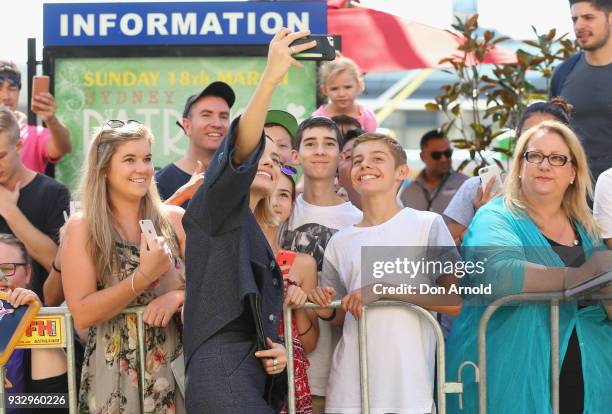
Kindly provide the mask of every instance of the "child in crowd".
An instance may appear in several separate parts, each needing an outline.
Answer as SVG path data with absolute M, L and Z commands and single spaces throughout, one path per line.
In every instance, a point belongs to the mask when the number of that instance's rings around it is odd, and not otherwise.
M 284 165 L 295 166 L 296 157 L 294 139 L 298 126 L 297 121 L 293 115 L 288 112 L 281 110 L 269 110 L 265 121 L 264 128 L 265 134 L 272 138 L 276 145 L 279 154 Z
M 354 61 L 346 57 L 338 57 L 332 61 L 324 63 L 320 66 L 319 73 L 320 90 L 323 96 L 328 97 L 330 102 L 319 107 L 313 114 L 313 116 L 324 116 L 329 118 L 340 115 L 347 115 L 356 119 L 367 132 L 374 132 L 378 126 L 377 122 L 373 113 L 368 109 L 357 103 L 356 99 L 359 94 L 363 92 L 365 85 L 359 68 Z
M 63 349 L 16 349 L 11 356 L 6 366 L 0 369 L 6 369 L 5 388 L 8 393 L 68 393 L 66 353 Z M 0 290 L 9 294 L 8 301 L 13 308 L 27 304 L 33 300 L 40 301 L 39 297 L 32 291 L 28 289 L 32 275 L 32 259 L 28 254 L 24 245 L 12 235 L 0 232 Z M 43 413 L 67 413 L 69 409 L 44 409 Z M 7 414 L 16 414 L 23 411 L 15 408 L 8 408 Z
M 285 283 L 285 305 L 295 308 L 301 307 L 306 301 L 308 292 L 315 288 L 317 283 L 316 261 L 310 255 L 281 249 L 278 242 L 281 228 L 291 215 L 296 198 L 295 183 L 293 179 L 294 169 L 288 166 L 282 166 L 276 188 L 271 198 L 272 208 L 279 221 L 280 226 L 268 226 L 265 231 L 266 237 L 275 255 L 282 272 Z M 306 355 L 313 351 L 316 347 L 319 334 L 318 319 L 314 311 L 305 309 L 296 309 L 293 313 L 292 328 L 295 382 L 296 414 L 312 414 L 312 403 L 310 387 L 307 375 L 307 370 L 310 364 Z M 282 319 L 280 325 L 280 336 L 284 338 L 284 328 Z M 282 412 L 287 412 L 286 406 Z
M 323 117 L 313 117 L 307 119 L 300 124 L 296 133 L 297 158 L 304 171 L 304 192 L 297 197 L 295 206 L 282 237 L 282 248 L 289 250 L 309 254 L 316 260 L 318 273 L 322 270 L 323 256 L 327 243 L 333 234 L 340 229 L 358 222 L 362 213 L 350 203 L 343 200 L 336 194 L 334 183 L 339 161 L 339 152 L 341 144 L 341 134 L 336 125 L 331 119 Z M 339 336 L 339 331 L 330 327 L 328 323 L 322 321 L 319 326 L 319 338 L 316 348 L 309 356 L 311 365 L 308 375 L 313 396 L 313 413 L 323 412 L 325 391 L 332 353 Z
M 319 317 L 331 320 L 332 324 L 343 326 L 342 337 L 335 350 L 327 387 L 326 413 L 361 414 L 358 333 L 358 320 L 362 315 L 362 305 L 380 299 L 396 299 L 432 308 L 435 298 L 417 294 L 393 295 L 381 294 L 365 281 L 367 276 L 361 274 L 362 246 L 420 246 L 429 251 L 425 246 L 453 246 L 453 241 L 440 215 L 432 212 L 403 208 L 396 202 L 397 190 L 408 173 L 405 152 L 395 140 L 383 134 L 366 134 L 356 139 L 353 147 L 351 177 L 356 190 L 361 194 L 363 217 L 359 223 L 342 229 L 333 236 L 326 249 L 320 286 L 309 295 L 309 300 L 322 306 L 328 306 L 335 297 L 342 298 L 342 308 L 337 310 L 317 309 Z M 376 414 L 391 413 L 435 413 L 433 397 L 434 383 L 434 364 L 436 339 L 433 328 L 423 317 L 407 309 L 398 307 L 376 307 L 368 310 L 367 317 L 370 412 Z M 457 281 L 453 275 L 427 274 L 418 273 L 412 283 L 444 286 L 448 288 Z M 440 295 L 441 304 L 452 304 L 461 301 L 457 295 Z M 460 260 L 454 247 L 446 255 L 445 259 Z M 404 250 L 410 254 L 417 250 Z
M 151 149 L 153 137 L 149 129 L 138 122 L 112 120 L 104 123 L 91 141 L 81 185 L 82 210 L 68 219 L 62 241 L 61 272 L 65 298 L 77 328 L 89 328 L 79 398 L 79 412 L 119 412 L 124 413 L 185 412 L 184 404 L 171 370 L 170 362 L 183 352 L 181 333 L 174 317 L 184 300 L 184 267 L 185 235 L 181 221 L 184 211 L 179 207 L 162 204 L 154 182 Z M 147 305 L 142 317 L 145 322 L 145 372 L 139 372 L 136 315 L 120 314 L 127 306 Z M 148 243 L 138 224 L 141 219 L 150 219 L 159 235 Z M 138 384 L 144 375 L 145 399 L 142 407 Z

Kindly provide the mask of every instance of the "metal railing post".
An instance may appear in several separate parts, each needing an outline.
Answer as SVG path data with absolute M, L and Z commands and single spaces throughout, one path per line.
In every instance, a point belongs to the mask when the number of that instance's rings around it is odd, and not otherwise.
M 68 392 L 69 412 L 72 414 L 77 412 L 78 392 L 76 388 L 76 367 L 75 363 L 74 336 L 73 323 L 71 315 L 68 311 L 64 315 L 66 339 L 67 368 Z
M 141 409 L 144 409 L 145 393 L 146 360 L 145 339 L 145 330 L 143 318 L 143 314 L 144 308 L 140 307 L 136 312 L 137 320 L 138 346 L 139 363 L 140 367 Z
M 284 338 L 287 355 L 287 366 L 288 392 L 288 414 L 295 414 L 296 410 L 295 403 L 295 374 L 294 369 L 293 346 L 292 317 L 292 309 L 289 305 L 284 308 L 284 315 L 283 319 L 284 327 Z
M 1 366 L 0 369 L 0 414 L 5 414 L 5 391 L 4 387 L 5 385 L 4 366 Z
M 369 414 L 370 411 L 369 406 L 369 386 L 367 350 L 367 339 L 366 316 L 366 311 L 367 307 L 363 305 L 362 312 L 362 316 L 358 322 L 358 331 L 359 353 L 360 377 L 361 396 L 362 414 Z
M 553 414 L 559 414 L 559 376 L 560 372 L 559 361 L 559 299 L 551 299 L 550 310 L 550 326 L 551 348 L 551 405 L 553 410 Z

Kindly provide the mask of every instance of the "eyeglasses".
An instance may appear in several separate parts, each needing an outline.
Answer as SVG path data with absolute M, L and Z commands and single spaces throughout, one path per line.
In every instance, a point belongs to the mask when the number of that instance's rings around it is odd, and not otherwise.
M 15 74 L 0 74 L 0 86 L 2 86 L 6 81 L 11 86 L 15 86 L 19 88 L 21 87 L 21 78 L 19 75 Z
M 108 127 L 112 129 L 115 129 L 120 128 L 126 125 L 134 123 L 135 124 L 141 125 L 142 123 L 136 120 L 132 120 L 132 119 L 125 121 L 115 119 L 113 120 L 108 120 L 104 122 L 103 127 L 103 128 Z
M 12 276 L 16 273 L 17 266 L 26 266 L 26 263 L 0 263 L 0 274 L 2 274 L 6 276 Z
M 430 154 L 433 160 L 439 160 L 442 156 L 443 155 L 448 159 L 452 158 L 453 150 L 448 150 L 444 151 L 432 151 Z
M 282 164 L 284 165 L 281 165 L 280 169 L 282 173 L 291 178 L 295 176 L 297 173 L 297 169 L 294 167 L 286 164 Z
M 534 151 L 528 151 L 523 154 L 523 157 L 527 162 L 535 164 L 542 164 L 545 159 L 549 160 L 548 161 L 549 165 L 554 166 L 562 166 L 566 165 L 568 161 L 574 162 L 570 158 L 564 155 L 559 154 L 555 154 L 545 155 L 540 152 Z

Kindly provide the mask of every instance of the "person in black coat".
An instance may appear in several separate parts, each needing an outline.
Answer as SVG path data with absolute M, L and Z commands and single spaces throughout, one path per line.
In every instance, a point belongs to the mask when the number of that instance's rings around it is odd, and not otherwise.
M 287 29 L 280 29 L 270 43 L 267 64 L 257 88 L 242 116 L 234 120 L 226 137 L 209 164 L 204 184 L 194 196 L 183 219 L 186 236 L 186 297 L 184 311 L 184 342 L 186 381 L 186 406 L 189 413 L 272 413 L 278 407 L 272 407 L 269 397 L 271 378 L 283 373 L 287 365 L 286 351 L 283 345 L 277 343 L 283 299 L 283 282 L 282 275 L 260 226 L 269 224 L 275 219 L 269 201 L 280 173 L 280 158 L 274 143 L 263 134 L 263 127 L 272 94 L 292 66 L 302 67 L 291 55 L 315 46 L 315 42 L 291 47 L 293 40 L 306 36 L 308 32 L 293 33 Z

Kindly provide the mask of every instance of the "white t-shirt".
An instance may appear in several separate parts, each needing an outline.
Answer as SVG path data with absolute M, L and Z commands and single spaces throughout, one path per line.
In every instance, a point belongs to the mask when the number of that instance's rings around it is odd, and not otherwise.
M 320 283 L 324 251 L 333 234 L 341 229 L 359 222 L 363 213 L 349 202 L 333 206 L 318 206 L 307 203 L 300 194 L 296 200 L 292 215 L 289 220 L 287 229 L 283 236 L 282 246 L 286 249 L 309 254 L 314 257 L 317 263 L 318 276 Z M 332 326 L 327 322 L 319 320 L 319 337 L 315 350 L 307 355 L 311 365 L 307 373 L 312 395 L 325 396 L 332 354 L 340 335 L 340 329 Z
M 601 237 L 604 239 L 612 238 L 612 167 L 602 173 L 598 178 L 595 189 L 594 202 L 594 216 L 597 222 L 602 229 Z
M 409 309 L 398 307 L 373 307 L 368 310 L 366 318 L 367 336 L 370 412 L 374 414 L 394 413 L 411 414 L 431 413 L 433 409 L 434 372 L 436 337 L 430 322 Z M 361 246 L 455 246 L 441 216 L 435 213 L 404 208 L 391 219 L 380 225 L 369 227 L 351 227 L 343 229 L 333 236 L 328 245 L 325 254 L 322 283 L 337 289 L 337 300 L 350 292 L 361 287 Z M 358 334 L 358 321 L 348 312 L 344 322 L 342 336 L 334 352 L 327 390 L 326 411 L 330 413 L 361 414 Z M 416 282 L 434 285 L 436 276 L 417 275 Z

